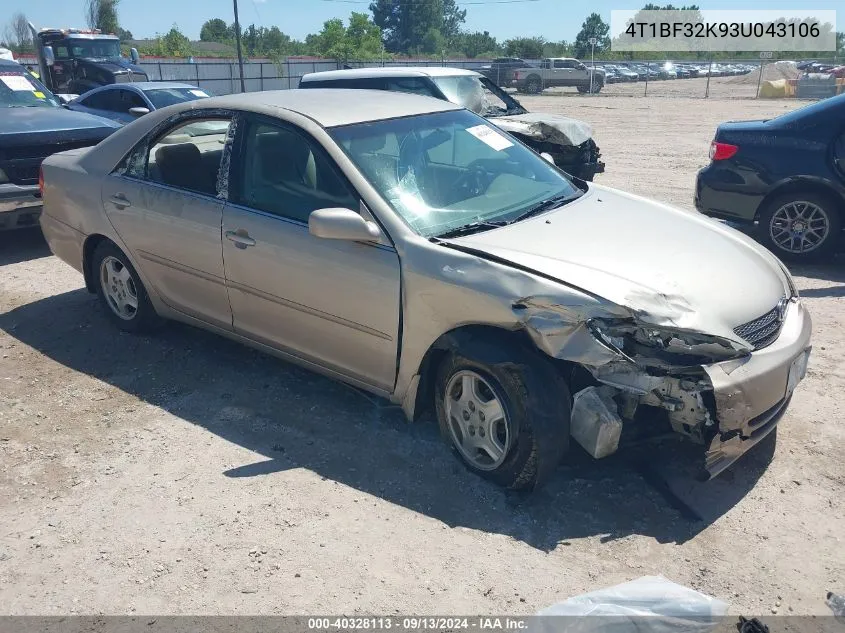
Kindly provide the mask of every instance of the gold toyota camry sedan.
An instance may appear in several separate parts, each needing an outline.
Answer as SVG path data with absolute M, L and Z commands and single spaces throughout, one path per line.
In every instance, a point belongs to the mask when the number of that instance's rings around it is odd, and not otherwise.
M 812 324 L 786 269 L 773 255 L 741 234 L 710 219 L 606 187 L 573 179 L 517 140 L 471 112 L 442 100 L 401 93 L 312 89 L 232 95 L 179 104 L 145 115 L 92 148 L 65 152 L 49 157 L 42 165 L 43 231 L 54 254 L 81 272 L 115 326 L 133 333 L 173 318 L 230 337 L 400 403 L 410 420 L 429 407 L 435 411 L 443 435 L 470 470 L 508 487 L 531 488 L 547 478 L 575 440 L 597 459 L 624 447 L 623 428 L 638 437 L 669 433 L 702 446 L 702 474 L 717 475 L 775 428 L 807 368 Z

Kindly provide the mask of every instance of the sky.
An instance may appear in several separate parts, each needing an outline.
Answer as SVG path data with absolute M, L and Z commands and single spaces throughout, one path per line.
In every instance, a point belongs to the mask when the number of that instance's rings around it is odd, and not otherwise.
M 611 9 L 640 9 L 647 0 L 457 0 L 467 12 L 464 28 L 471 31 L 487 31 L 501 41 L 516 36 L 544 36 L 548 41 L 574 40 L 585 17 L 591 12 L 598 12 L 609 24 Z M 121 0 L 118 10 L 120 24 L 137 38 L 148 38 L 168 31 L 174 23 L 191 39 L 198 39 L 202 22 L 213 17 L 220 17 L 231 23 L 233 19 L 233 0 Z M 369 0 L 238 0 L 241 25 L 277 26 L 285 33 L 300 40 L 309 33 L 319 31 L 324 21 L 335 17 L 346 18 L 351 11 L 368 12 Z M 7 17 L 18 11 L 22 12 L 38 27 L 84 27 L 84 0 L 2 0 L 5 8 L 1 15 Z M 735 0 L 697 0 L 702 9 L 802 9 L 807 0 L 746 0 L 742 5 Z M 845 30 L 845 3 L 841 0 L 813 0 L 807 6 L 820 10 L 842 9 L 837 17 L 839 31 Z M 685 0 L 677 0 L 675 6 L 684 4 Z

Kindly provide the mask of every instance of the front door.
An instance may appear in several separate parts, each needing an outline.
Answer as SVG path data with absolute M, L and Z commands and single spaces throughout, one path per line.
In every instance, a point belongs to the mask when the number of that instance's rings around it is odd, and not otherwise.
M 204 119 L 194 117 L 177 123 L 148 144 L 143 142 L 127 159 L 127 163 L 106 179 L 102 189 L 102 200 L 110 221 L 144 271 L 160 298 L 174 309 L 222 328 L 232 330 L 231 311 L 225 285 L 221 246 L 222 200 L 217 197 L 217 179 L 230 119 L 218 117 Z
M 391 391 L 395 380 L 399 330 L 400 292 L 400 269 L 398 255 L 392 246 L 316 238 L 309 233 L 308 216 L 316 209 L 338 207 L 360 211 L 360 200 L 332 160 L 312 138 L 294 126 L 255 117 L 240 128 L 237 157 L 229 191 L 230 199 L 223 211 L 223 257 L 236 332 L 378 388 Z

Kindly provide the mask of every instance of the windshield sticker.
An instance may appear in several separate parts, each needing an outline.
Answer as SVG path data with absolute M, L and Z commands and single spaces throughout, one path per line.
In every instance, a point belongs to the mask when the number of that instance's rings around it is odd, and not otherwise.
M 512 147 L 513 143 L 504 136 L 486 125 L 479 125 L 467 129 L 468 132 L 493 149 L 499 151 Z
M 201 90 L 190 90 L 189 92 L 193 95 L 199 97 L 209 97 L 209 95 L 205 92 Z
M 7 75 L 3 76 L 0 76 L 0 80 L 9 88 L 14 91 L 22 91 L 33 92 L 36 88 L 27 78 L 21 75 Z
M 40 99 L 46 99 L 46 97 L 44 93 L 39 91 L 34 91 L 33 93 L 35 97 L 39 98 Z

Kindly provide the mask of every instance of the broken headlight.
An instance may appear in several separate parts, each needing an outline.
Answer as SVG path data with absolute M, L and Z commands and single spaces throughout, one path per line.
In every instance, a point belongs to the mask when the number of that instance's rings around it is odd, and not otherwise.
M 717 336 L 700 333 L 639 324 L 629 320 L 615 320 L 593 319 L 588 322 L 590 331 L 601 343 L 627 357 L 636 363 L 647 366 L 682 367 L 710 364 L 741 357 L 749 354 L 751 349 L 729 340 Z

